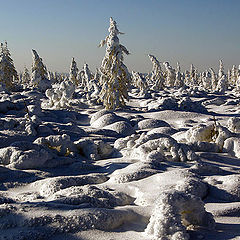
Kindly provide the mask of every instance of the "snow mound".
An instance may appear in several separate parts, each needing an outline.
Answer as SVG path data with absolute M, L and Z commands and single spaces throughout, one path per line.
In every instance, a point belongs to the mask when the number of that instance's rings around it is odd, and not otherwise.
M 46 197 L 48 197 L 57 192 L 63 189 L 70 188 L 68 187 L 75 186 L 81 186 L 89 184 L 99 184 L 104 182 L 108 180 L 108 178 L 102 174 L 87 174 L 89 175 L 77 176 L 64 176 L 49 178 L 41 180 L 39 180 L 31 184 L 30 183 L 31 187 L 38 190 L 41 196 Z
M 9 215 L 8 221 L 6 222 L 5 218 L 0 218 L 0 225 L 2 230 L 12 231 L 11 239 L 27 239 L 29 238 L 37 240 L 42 239 L 46 239 L 55 234 L 64 233 L 72 233 L 92 229 L 96 229 L 106 231 L 114 229 L 127 222 L 135 221 L 137 218 L 137 214 L 130 210 L 100 209 L 101 208 L 78 209 L 63 211 L 48 211 L 40 205 L 40 206 L 35 205 L 34 217 L 32 214 L 32 204 L 30 205 L 13 206 L 8 204 L 3 210 L 3 214 Z M 8 233 L 1 234 L 2 239 L 8 239 Z M 20 210 L 23 206 L 26 211 Z M 0 213 L 2 208 L 0 207 Z M 18 215 L 19 211 L 21 215 Z M 20 227 L 22 231 L 19 231 Z
M 166 127 L 170 127 L 170 125 L 166 122 L 162 120 L 152 119 L 145 119 L 143 120 L 138 122 L 136 126 L 134 127 L 137 129 L 141 129 L 139 130 L 153 128 Z
M 146 234 L 152 236 L 157 239 L 176 240 L 188 240 L 189 236 L 187 232 L 187 229 L 192 226 L 198 226 L 205 227 L 213 230 L 215 226 L 215 222 L 212 215 L 205 210 L 204 203 L 200 198 L 190 194 L 180 191 L 173 190 L 169 190 L 161 193 L 158 198 L 155 204 L 156 205 L 152 215 L 149 223 L 145 231 Z
M 67 188 L 60 190 L 54 194 L 49 197 L 48 200 L 49 201 L 56 203 L 68 204 L 73 205 L 80 205 L 85 207 L 106 208 L 112 208 L 116 206 L 120 206 L 127 205 L 131 204 L 133 202 L 133 198 L 125 194 L 120 192 L 110 191 L 107 189 L 101 189 L 95 186 L 92 186 L 87 185 L 83 186 L 75 186 Z
M 208 125 L 202 124 L 200 124 L 191 128 L 187 131 L 185 136 L 186 140 L 190 143 L 201 142 L 211 142 L 216 143 L 220 150 L 222 150 L 224 145 L 224 141 L 228 138 L 234 135 L 230 132 L 227 128 L 222 126 L 219 124 L 212 124 Z
M 219 176 L 210 176 L 205 178 L 204 180 L 210 185 L 209 190 L 210 195 L 214 198 L 232 202 L 233 201 L 240 201 L 240 175 L 238 174 L 231 174 L 233 175 Z
M 90 121 L 90 125 L 94 124 L 92 123 L 94 122 L 98 119 L 104 115 L 108 114 L 109 113 L 113 113 L 113 112 L 109 110 L 104 109 L 102 110 L 101 110 L 97 112 L 92 115 Z
M 109 157 L 113 153 L 113 149 L 110 144 L 106 143 L 101 140 L 98 140 L 94 141 L 90 139 L 81 139 L 79 140 L 74 142 L 75 145 L 79 153 L 79 154 L 83 156 L 89 160 L 93 161 L 103 159 Z
M 215 165 L 210 164 L 202 162 L 197 162 L 192 166 L 190 167 L 191 171 L 197 174 L 202 175 L 209 175 L 213 174 L 216 175 L 225 173 L 226 172 L 219 167 Z
M 53 155 L 42 147 L 36 144 L 30 143 L 32 142 L 26 142 L 22 141 L 20 142 L 16 142 L 12 144 L 12 146 L 0 149 L 0 163 L 9 167 L 19 169 L 32 169 L 37 168 L 44 167 L 47 161 L 53 158 Z
M 166 160 L 173 161 L 185 161 L 190 160 L 190 161 L 198 159 L 197 155 L 186 145 L 182 144 L 178 144 L 178 142 L 170 136 L 158 133 L 149 134 L 143 133 L 140 135 L 132 135 L 128 137 L 121 139 L 115 140 L 114 147 L 120 151 L 124 155 L 126 155 L 136 159 L 140 159 L 142 161 L 146 161 L 146 159 L 149 159 L 148 155 L 152 155 L 154 151 L 155 156 L 159 155 L 160 156 L 164 156 Z M 162 161 L 162 158 L 159 160 Z
M 133 128 L 128 122 L 124 121 L 120 121 L 113 123 L 104 127 L 103 128 L 103 129 L 107 129 L 112 130 L 116 132 L 120 135 L 123 136 L 127 136 L 133 134 L 135 132 Z
M 132 164 L 131 164 L 126 167 L 122 169 L 115 170 L 113 174 L 110 177 L 110 178 L 109 182 L 118 183 L 124 183 L 134 181 L 145 178 L 154 174 L 158 171 L 154 170 L 150 164 L 146 164 L 141 162 L 137 162 Z
M 70 136 L 66 135 L 68 134 L 63 134 L 61 135 L 49 135 L 51 136 L 37 138 L 34 142 L 36 144 L 47 147 L 49 149 L 50 149 L 56 154 L 60 156 L 66 156 L 70 155 L 67 153 L 76 151 L 76 149 L 73 142 L 70 140 Z
M 100 117 L 96 120 L 93 122 L 92 122 L 91 126 L 95 128 L 102 128 L 106 126 L 116 122 L 124 120 L 122 121 L 126 120 L 125 119 L 119 116 L 118 116 L 114 113 L 107 113 Z
M 150 135 L 154 133 L 158 133 L 168 135 L 172 135 L 178 132 L 177 131 L 177 130 L 171 127 L 156 127 L 158 128 L 154 128 L 146 133 L 149 135 Z
M 231 119 L 230 117 L 227 123 L 228 125 L 228 129 L 233 132 L 236 133 L 240 132 L 240 118 L 235 117 L 231 117 Z
M 223 147 L 225 152 L 226 152 L 232 156 L 234 156 L 238 158 L 240 158 L 240 138 L 235 137 L 231 137 L 229 138 L 224 142 L 224 146 Z

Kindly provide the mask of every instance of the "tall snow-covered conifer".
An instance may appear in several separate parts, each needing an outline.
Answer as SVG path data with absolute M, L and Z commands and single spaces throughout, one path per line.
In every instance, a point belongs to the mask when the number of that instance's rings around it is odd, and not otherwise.
M 128 89 L 130 84 L 131 76 L 123 62 L 123 53 L 129 54 L 128 50 L 124 46 L 119 43 L 118 35 L 122 33 L 118 29 L 115 21 L 110 17 L 110 26 L 108 30 L 109 34 L 106 39 L 101 41 L 99 47 L 103 47 L 106 43 L 106 51 L 105 56 L 103 59 L 102 64 L 99 70 L 101 75 L 100 78 L 100 83 L 102 87 L 99 97 L 106 109 L 115 109 L 121 107 L 125 105 L 125 101 L 129 99 L 128 94 Z
M 32 48 L 33 58 L 33 62 L 31 72 L 31 84 L 35 87 L 39 88 L 41 90 L 46 90 L 48 84 L 49 86 L 50 82 L 47 78 L 48 74 L 46 66 L 43 64 L 42 59 L 43 58 L 40 58 L 37 52 L 33 49 Z
M 73 56 L 70 67 L 69 80 L 72 81 L 75 85 L 76 86 L 79 84 L 77 79 L 78 71 L 77 64 Z
M 22 83 L 25 84 L 29 84 L 31 79 L 29 71 L 26 66 L 25 68 L 24 66 L 24 71 L 22 75 Z
M 12 89 L 13 85 L 13 83 L 17 81 L 19 78 L 16 70 L 9 50 L 7 46 L 7 42 L 4 43 L 6 44 L 1 43 L 0 58 L 0 82 L 5 85 L 5 86 L 8 90 Z
M 148 56 L 153 65 L 152 68 L 151 76 L 151 80 L 153 84 L 153 89 L 155 90 L 159 90 L 163 89 L 164 85 L 164 79 L 163 74 L 162 72 L 160 63 L 155 56 L 149 54 Z

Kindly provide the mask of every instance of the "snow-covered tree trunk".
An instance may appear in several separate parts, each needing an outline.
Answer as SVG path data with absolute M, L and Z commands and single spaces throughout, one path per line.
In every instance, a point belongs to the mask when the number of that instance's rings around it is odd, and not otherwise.
M 106 44 L 106 51 L 105 56 L 103 59 L 102 64 L 100 68 L 100 83 L 102 88 L 98 99 L 102 102 L 106 109 L 115 109 L 124 106 L 126 101 L 129 99 L 128 95 L 128 91 L 131 79 L 131 76 L 123 62 L 123 53 L 129 54 L 128 50 L 124 46 L 119 43 L 118 35 L 122 33 L 118 29 L 115 21 L 110 17 L 110 26 L 108 30 L 109 34 L 104 41 L 103 39 L 99 46 L 102 47 Z

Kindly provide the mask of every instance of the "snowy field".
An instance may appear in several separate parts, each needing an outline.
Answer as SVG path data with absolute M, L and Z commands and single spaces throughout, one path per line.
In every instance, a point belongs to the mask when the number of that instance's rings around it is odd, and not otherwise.
M 92 103 L 84 98 L 84 92 L 79 90 L 69 110 L 44 109 L 46 96 L 36 91 L 25 91 L 12 93 L 2 92 L 0 106 L 1 117 L 0 182 L 0 239 L 118 239 L 165 239 L 188 239 L 188 235 L 193 239 L 237 239 L 240 234 L 239 225 L 240 193 L 239 134 L 240 128 L 239 109 L 239 95 L 229 90 L 223 95 L 196 91 L 170 89 L 151 93 L 148 99 L 140 97 L 138 89 L 134 88 L 130 94 L 130 100 L 125 108 L 114 111 L 104 110 L 102 105 Z M 188 94 L 188 104 L 182 106 L 178 103 Z
M 106 52 L 100 68 L 93 74 L 86 63 L 81 71 L 73 57 L 69 74 L 62 75 L 47 71 L 46 67 L 36 51 L 32 49 L 33 59 L 31 75 L 25 67 L 24 72 L 18 75 L 6 43 L 1 45 L 0 62 L 0 240 L 144 240 L 195 240 L 199 239 L 214 240 L 240 239 L 240 110 L 240 69 L 234 67 L 225 74 L 222 60 L 217 75 L 212 68 L 200 74 L 192 64 L 190 71 L 182 72 L 178 63 L 175 70 L 168 62 L 160 63 L 152 54 L 148 56 L 153 65 L 151 73 L 129 72 L 123 61 L 123 54 L 129 55 L 128 50 L 119 43 L 116 22 L 110 17 L 109 35 L 98 46 L 106 46 Z

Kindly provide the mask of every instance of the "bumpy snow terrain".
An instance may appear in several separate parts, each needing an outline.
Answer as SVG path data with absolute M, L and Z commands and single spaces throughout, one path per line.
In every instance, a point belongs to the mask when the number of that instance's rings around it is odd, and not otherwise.
M 113 111 L 104 109 L 102 105 L 84 95 L 85 91 L 80 89 L 76 90 L 66 82 L 66 86 L 60 85 L 45 93 L 35 90 L 26 90 L 10 93 L 6 91 L 1 92 L 0 113 L 0 239 L 33 239 L 87 239 L 177 239 L 237 239 L 240 235 L 239 225 L 240 193 L 240 178 L 239 149 L 240 141 L 239 94 L 229 91 L 224 94 L 193 92 L 184 100 L 187 90 L 177 91 L 172 88 L 155 91 L 148 91 L 148 98 L 139 93 L 138 89 L 133 87 L 129 95 L 127 107 Z M 68 99 L 63 99 L 65 92 L 61 91 L 60 98 L 53 99 L 59 88 L 71 87 L 67 93 Z M 58 104 L 62 101 L 68 104 Z

